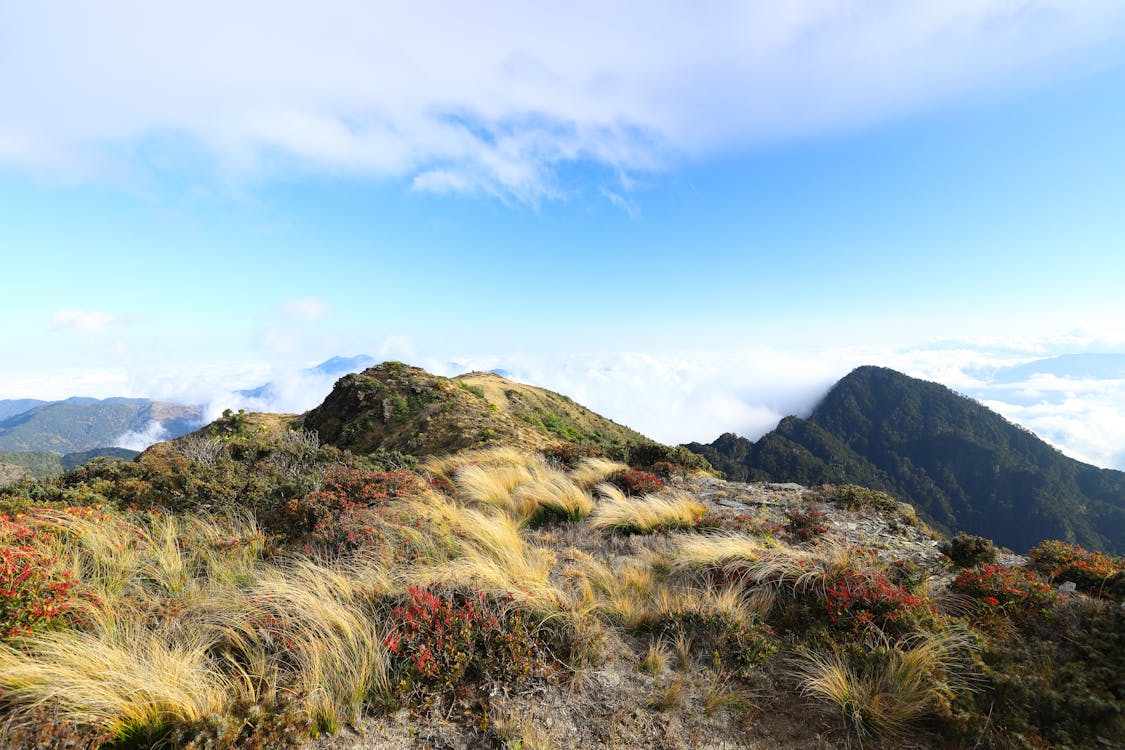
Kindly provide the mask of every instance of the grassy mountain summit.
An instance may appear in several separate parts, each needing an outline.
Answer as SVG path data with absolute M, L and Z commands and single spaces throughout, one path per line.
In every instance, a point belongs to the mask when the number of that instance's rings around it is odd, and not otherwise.
M 396 362 L 387 362 L 340 379 L 323 403 L 304 416 L 304 427 L 319 434 L 324 443 L 359 453 L 395 451 L 420 457 L 452 453 L 467 448 L 518 446 L 525 449 L 543 449 L 561 442 L 576 443 L 624 458 L 639 450 L 670 451 L 701 468 L 708 468 L 686 451 L 667 448 L 552 391 L 512 381 L 493 373 L 473 372 L 450 378 L 433 375 L 419 368 Z
M 960 530 L 985 536 L 1018 550 L 1025 550 L 1045 538 L 1060 538 L 1096 549 L 1119 551 L 1125 548 L 1125 474 L 1076 461 L 986 407 L 939 384 L 912 378 L 887 368 L 860 367 L 838 382 L 805 420 L 790 416 L 756 442 L 728 434 L 708 445 L 688 445 L 734 479 L 757 481 L 795 481 L 805 484 L 852 483 L 883 490 L 911 503 L 928 522 L 945 530 Z

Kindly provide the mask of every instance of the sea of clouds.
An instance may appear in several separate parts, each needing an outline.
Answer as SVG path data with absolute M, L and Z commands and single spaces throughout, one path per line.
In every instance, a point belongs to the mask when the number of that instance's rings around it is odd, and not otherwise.
M 401 341 L 372 349 L 376 360 L 398 359 L 448 377 L 473 370 L 496 371 L 511 379 L 557 391 L 618 422 L 666 443 L 708 442 L 729 431 L 755 440 L 788 415 L 807 416 L 833 383 L 857 366 L 875 364 L 941 383 L 979 401 L 1014 422 L 1030 430 L 1071 457 L 1100 466 L 1125 470 L 1125 354 L 1099 354 L 1072 361 L 1040 343 L 944 342 L 909 348 L 867 348 L 811 349 L 750 346 L 741 348 L 551 354 L 470 354 L 450 359 Z M 330 391 L 339 375 L 316 372 L 311 361 L 298 366 L 279 366 L 266 363 L 200 365 L 190 370 L 181 367 L 133 372 L 85 373 L 83 395 L 127 395 L 203 405 L 206 420 L 214 419 L 226 409 L 299 413 L 318 405 Z M 164 436 L 156 424 L 146 431 L 125 436 L 136 449 Z M 1062 341 L 1072 347 L 1106 347 L 1106 343 Z M 268 384 L 260 393 L 238 393 Z

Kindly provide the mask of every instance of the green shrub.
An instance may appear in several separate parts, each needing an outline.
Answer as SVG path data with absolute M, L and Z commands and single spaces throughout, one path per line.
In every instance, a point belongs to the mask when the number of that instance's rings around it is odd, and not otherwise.
M 955 566 L 962 568 L 968 568 L 984 564 L 995 563 L 997 554 L 997 549 L 991 540 L 985 538 L 964 533 L 959 533 L 942 544 L 940 548 L 943 554 L 949 557 Z
M 821 498 L 832 503 L 844 509 L 853 511 L 870 508 L 888 512 L 894 512 L 899 511 L 901 503 L 887 493 L 874 490 L 856 485 L 824 485 L 816 491 Z
M 1017 618 L 1017 629 L 982 639 L 982 649 L 975 663 L 973 689 L 958 692 L 943 728 L 953 746 L 1003 749 L 1049 747 L 1068 748 L 1125 747 L 1125 611 L 1119 605 L 1097 600 L 1070 600 L 1065 613 L 1049 621 L 1039 620 L 1021 625 Z

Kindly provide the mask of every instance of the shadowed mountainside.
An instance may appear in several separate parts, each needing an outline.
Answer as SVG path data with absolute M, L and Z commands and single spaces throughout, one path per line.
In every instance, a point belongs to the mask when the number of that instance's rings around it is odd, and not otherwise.
M 806 420 L 790 416 L 756 442 L 727 433 L 709 445 L 688 444 L 731 478 L 742 481 L 794 481 L 802 484 L 853 483 L 886 491 L 913 505 L 928 522 L 944 530 L 960 530 L 986 536 L 1014 549 L 1025 550 L 1044 538 L 1060 538 L 1095 549 L 1121 552 L 1125 547 L 1125 474 L 1076 461 L 982 405 L 935 383 L 919 380 L 886 368 L 860 367 L 838 382 Z

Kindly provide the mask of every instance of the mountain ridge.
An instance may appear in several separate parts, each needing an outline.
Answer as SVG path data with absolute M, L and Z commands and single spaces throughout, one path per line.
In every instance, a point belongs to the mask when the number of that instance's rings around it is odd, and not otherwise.
M 828 391 L 807 419 L 790 416 L 756 442 L 726 434 L 709 445 L 694 443 L 686 445 L 733 478 L 757 481 L 795 481 L 803 484 L 850 483 L 880 489 L 912 504 L 928 522 L 945 531 L 959 530 L 986 536 L 1017 549 L 1025 549 L 1045 538 L 1060 538 L 1096 549 L 1117 550 L 1125 549 L 1125 473 L 1093 466 L 1068 457 L 1030 432 L 975 401 L 941 385 L 916 379 L 886 368 L 867 366 L 855 369 Z
M 128 435 L 150 432 L 154 423 L 159 425 L 162 436 L 175 437 L 194 430 L 202 421 L 202 409 L 198 406 L 131 398 L 96 399 L 81 397 L 74 397 L 59 401 L 42 403 L 0 420 L 0 451 L 22 452 L 27 451 L 46 451 L 60 455 L 110 447 Z

